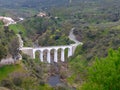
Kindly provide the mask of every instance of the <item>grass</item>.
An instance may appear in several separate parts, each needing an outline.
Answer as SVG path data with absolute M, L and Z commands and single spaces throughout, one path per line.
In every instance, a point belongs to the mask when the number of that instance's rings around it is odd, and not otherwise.
M 120 30 L 120 25 L 119 25 L 112 27 L 112 29 L 115 29 Z
M 7 66 L 0 67 L 0 81 L 5 78 L 8 77 L 9 74 L 15 71 L 17 71 L 21 70 L 21 66 L 19 65 L 5 65 Z
M 12 30 L 16 33 L 22 32 L 24 37 L 26 35 L 26 31 L 22 25 L 18 24 L 13 24 L 9 26 L 10 30 Z
M 39 86 L 39 90 L 55 90 L 53 88 L 46 84 L 42 86 L 42 85 Z
M 71 75 L 71 76 L 67 78 L 67 82 L 70 84 L 74 84 L 75 80 L 77 76 L 78 75 L 75 74 Z

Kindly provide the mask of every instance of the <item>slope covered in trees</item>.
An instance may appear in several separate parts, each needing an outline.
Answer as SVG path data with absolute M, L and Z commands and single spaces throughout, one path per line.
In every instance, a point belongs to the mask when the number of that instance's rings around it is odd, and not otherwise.
M 92 90 L 111 90 L 109 89 L 114 90 L 119 90 L 120 88 L 119 83 L 120 85 L 120 76 L 119 72 L 120 68 L 120 49 L 115 51 L 111 50 L 110 50 L 107 57 L 106 58 L 96 59 L 96 60 L 91 67 L 88 68 L 88 73 L 87 82 L 85 82 L 85 83 L 82 88 L 84 89 L 82 90 L 89 90 L 87 89 Z
M 8 56 L 12 56 L 14 58 L 17 56 L 19 51 L 18 52 L 19 45 L 18 41 L 17 43 L 18 39 L 14 31 L 9 29 L 8 27 L 4 27 L 4 26 L 2 23 L 0 26 L 0 61 L 2 58 L 6 58 Z
M 110 49 L 108 54 L 109 55 L 104 58 L 97 59 L 99 58 L 97 58 L 93 60 L 91 64 L 90 63 L 86 63 L 86 61 L 85 60 L 81 60 L 80 57 L 81 56 L 73 57 L 70 61 L 70 67 L 72 71 L 73 69 L 74 73 L 72 73 L 71 77 L 68 78 L 69 84 L 72 85 L 77 85 L 78 89 L 79 90 L 111 90 L 109 89 L 115 90 L 119 90 L 120 86 L 119 88 L 120 81 L 119 83 L 120 75 L 119 76 L 120 65 L 120 50 L 118 49 L 119 50 L 114 50 Z
M 17 90 L 24 88 L 26 90 L 30 88 L 37 90 L 42 89 L 49 89 L 62 90 L 61 89 L 69 90 L 69 87 L 74 87 L 79 90 L 119 90 L 119 70 L 120 50 L 118 50 L 120 43 L 120 9 L 119 11 L 120 4 L 120 0 L 74 0 L 68 4 L 68 1 L 62 0 L 61 1 L 55 0 L 23 0 L 19 1 L 13 0 L 6 2 L 8 0 L 1 0 L 0 7 L 6 7 L 6 9 L 15 11 L 15 6 L 18 11 L 16 15 L 21 15 L 18 13 L 22 13 L 24 17 L 30 17 L 15 25 L 10 25 L 9 28 L 3 28 L 1 25 L 4 23 L 0 22 L 1 29 L 0 27 L 0 46 L 0 58 L 6 57 L 6 53 L 11 53 L 14 58 L 15 53 L 14 53 L 16 49 L 12 49 L 16 40 L 16 33 L 19 33 L 22 37 L 26 46 L 33 46 L 38 44 L 42 46 L 57 45 L 69 44 L 72 43 L 68 38 L 68 35 L 71 28 L 75 28 L 74 34 L 78 40 L 83 42 L 83 46 L 78 46 L 73 57 L 67 59 L 66 66 L 67 67 L 63 69 L 68 71 L 60 71 L 60 76 L 64 81 L 67 85 L 63 87 L 56 87 L 52 88 L 46 84 L 45 77 L 49 77 L 49 69 L 52 67 L 45 67 L 48 66 L 44 63 L 40 63 L 38 59 L 33 60 L 28 57 L 23 55 L 23 62 L 21 62 L 27 69 L 30 72 L 25 71 L 27 76 L 27 74 L 31 75 L 26 78 L 22 72 L 21 76 L 16 78 L 17 73 L 14 78 L 8 80 L 9 84 L 7 84 L 12 86 L 8 88 Z M 47 17 L 42 18 L 37 16 L 38 15 L 33 14 L 39 11 L 43 11 L 43 10 L 47 13 Z M 1 85 L 7 87 L 4 79 Z M 9 4 L 14 2 L 12 1 L 17 1 L 12 6 Z M 32 88 L 31 83 L 37 86 Z M 12 15 L 7 13 L 7 14 L 3 12 L 3 15 Z M 115 49 L 108 52 L 108 51 L 110 48 Z M 59 64 L 60 67 L 65 65 Z M 19 12 L 20 9 L 23 12 Z M 23 13 L 27 11 L 27 14 Z M 25 77 L 22 80 L 21 77 Z M 32 14 L 29 14 L 30 11 Z M 21 9 L 22 6 L 22 10 Z
M 49 17 L 39 17 L 35 15 L 36 16 L 27 19 L 22 22 L 15 25 L 10 25 L 9 28 L 13 30 L 17 33 L 21 34 L 22 38 L 23 36 L 24 44 L 27 46 L 31 46 L 33 45 L 29 43 L 31 42 L 32 44 L 32 42 L 38 44 L 36 45 L 45 46 L 60 45 L 64 45 L 68 44 L 73 43 L 73 42 L 69 40 L 68 36 L 69 34 L 70 29 L 71 31 L 72 25 L 68 22 L 64 22 L 64 20 L 60 20 L 55 18 L 56 17 L 47 16 Z

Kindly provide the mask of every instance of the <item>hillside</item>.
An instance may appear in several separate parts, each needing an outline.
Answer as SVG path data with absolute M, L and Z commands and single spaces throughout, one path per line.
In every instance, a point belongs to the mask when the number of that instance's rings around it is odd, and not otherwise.
M 11 57 L 16 58 L 16 56 L 17 56 L 19 51 L 17 49 L 19 46 L 18 41 L 17 43 L 18 39 L 15 33 L 15 32 L 4 26 L 3 27 L 3 23 L 1 21 L 0 30 L 0 62 L 2 58 L 6 58 L 8 56 L 13 56 Z
M 5 0 L 0 0 L 0 5 L 1 11 L 0 9 L 1 14 L 0 15 L 15 16 L 29 17 L 39 12 L 39 11 L 48 10 L 53 7 L 63 6 L 68 4 L 68 0 L 59 0 L 61 1 L 55 0 L 33 0 L 35 1 L 31 0 L 19 0 L 21 1 L 17 0 L 9 0 L 11 1 Z
M 0 72 L 1 79 L 0 80 L 0 87 L 6 87 L 13 90 L 30 90 L 32 87 L 32 90 L 75 90 L 73 89 L 80 90 L 120 90 L 120 85 L 119 87 L 120 81 L 119 74 L 120 66 L 119 62 L 120 58 L 120 52 L 119 48 L 120 42 L 120 0 L 70 0 L 59 0 L 61 1 L 55 0 L 19 0 L 21 1 L 15 0 L 10 1 L 6 0 L 0 0 L 0 14 L 4 16 L 9 16 L 16 20 L 20 17 L 24 17 L 24 20 L 19 22 L 16 24 L 9 25 L 8 27 L 4 27 L 3 22 L 0 22 L 0 59 L 4 58 L 9 55 L 15 58 L 19 52 L 18 49 L 19 45 L 17 41 L 18 41 L 16 34 L 20 34 L 24 42 L 24 46 L 29 47 L 48 46 L 69 45 L 75 42 L 70 41 L 68 37 L 69 33 L 72 28 L 75 28 L 74 33 L 78 41 L 83 42 L 83 45 L 78 46 L 75 51 L 74 55 L 69 58 L 67 56 L 68 51 L 66 48 L 65 53 L 66 61 L 62 62 L 49 64 L 44 62 L 40 62 L 39 55 L 38 51 L 36 54 L 36 59 L 32 59 L 28 56 L 20 52 L 23 58 L 17 65 L 6 66 L 0 67 L 0 71 L 5 73 L 4 77 Z M 58 76 L 61 82 L 54 87 L 49 85 L 48 81 L 51 76 Z M 45 12 L 46 14 L 44 17 L 38 16 L 39 12 Z M 53 50 L 51 53 L 52 57 L 54 56 Z M 59 56 L 61 55 L 59 50 L 58 52 Z M 15 75 L 11 78 L 10 77 L 11 75 Z M 18 67 L 18 69 L 15 68 Z

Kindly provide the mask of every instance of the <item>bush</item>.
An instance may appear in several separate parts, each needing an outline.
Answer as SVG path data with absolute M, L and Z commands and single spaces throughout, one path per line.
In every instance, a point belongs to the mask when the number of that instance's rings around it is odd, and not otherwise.
M 2 80 L 1 82 L 1 86 L 9 88 L 9 89 L 12 88 L 12 84 L 10 80 L 4 79 L 6 80 Z
M 89 90 L 87 89 L 92 90 L 119 90 L 120 88 L 120 73 L 119 75 L 120 71 L 120 49 L 116 51 L 110 50 L 108 56 L 105 58 L 101 58 L 99 61 L 98 58 L 90 68 L 89 66 L 88 73 L 88 78 L 85 84 L 83 85 L 82 90 Z
M 22 82 L 22 79 L 19 77 L 15 78 L 17 77 L 13 78 L 13 83 L 17 86 L 21 86 Z

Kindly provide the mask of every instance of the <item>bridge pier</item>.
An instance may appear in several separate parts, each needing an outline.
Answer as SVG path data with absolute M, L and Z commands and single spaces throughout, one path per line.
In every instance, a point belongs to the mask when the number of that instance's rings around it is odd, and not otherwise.
M 42 63 L 43 61 L 43 51 L 40 51 L 40 59 Z
M 68 50 L 68 57 L 72 56 L 73 52 L 72 54 L 72 48 L 71 46 Z
M 48 50 L 47 53 L 47 59 L 48 63 L 52 62 L 50 61 L 51 57 L 50 54 L 50 50 Z
M 35 52 L 33 52 L 33 55 L 31 56 L 34 60 L 35 58 Z
M 56 49 L 54 51 L 54 62 L 58 62 L 58 53 Z
M 64 50 L 65 49 L 61 49 L 61 61 L 65 62 L 63 61 L 65 61 Z

